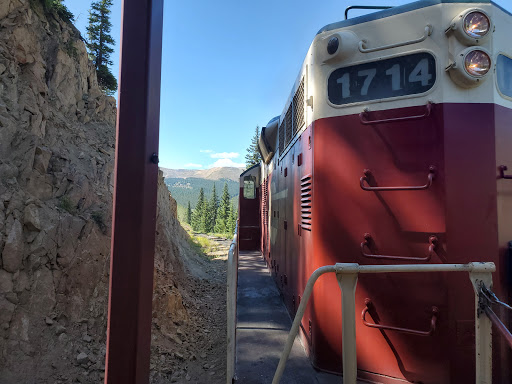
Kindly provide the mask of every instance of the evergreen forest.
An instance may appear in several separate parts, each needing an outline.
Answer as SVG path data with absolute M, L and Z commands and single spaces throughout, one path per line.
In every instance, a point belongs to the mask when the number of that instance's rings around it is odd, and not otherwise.
M 218 193 L 214 183 L 210 196 L 206 196 L 203 188 L 200 188 L 198 197 L 193 212 L 190 203 L 188 203 L 185 217 L 185 221 L 190 225 L 194 231 L 204 233 L 211 233 L 226 234 L 232 236 L 235 230 L 238 214 L 236 205 L 232 204 L 227 182 L 226 180 L 221 194 Z

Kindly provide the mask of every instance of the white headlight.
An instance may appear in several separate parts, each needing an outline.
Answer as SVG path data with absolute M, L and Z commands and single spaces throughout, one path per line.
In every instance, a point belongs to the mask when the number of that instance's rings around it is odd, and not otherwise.
M 468 9 L 461 13 L 453 19 L 449 26 L 444 33 L 450 34 L 453 33 L 460 42 L 465 45 L 481 45 L 489 38 L 493 29 L 493 24 L 491 19 L 483 10 L 476 8 Z
M 488 17 L 483 13 L 479 11 L 471 11 L 464 17 L 463 26 L 465 33 L 469 36 L 476 39 L 482 38 L 484 36 L 489 32 L 490 28 L 490 21 Z
M 477 77 L 481 77 L 487 74 L 491 66 L 491 60 L 488 54 L 481 50 L 473 50 L 468 52 L 465 56 L 464 61 L 464 67 L 467 72 L 471 75 Z
M 485 48 L 472 46 L 465 49 L 455 55 L 454 60 L 448 68 L 448 72 L 452 80 L 458 85 L 465 88 L 476 87 L 486 80 L 492 67 L 491 55 Z

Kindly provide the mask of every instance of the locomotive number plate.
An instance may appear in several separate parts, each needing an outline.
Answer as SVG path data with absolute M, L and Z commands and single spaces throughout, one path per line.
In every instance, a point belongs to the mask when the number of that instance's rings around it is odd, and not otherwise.
M 328 80 L 328 98 L 331 103 L 338 105 L 370 100 L 375 100 L 399 96 L 417 94 L 425 92 L 431 88 L 436 81 L 435 59 L 431 54 L 424 52 L 372 62 L 336 69 L 332 72 Z

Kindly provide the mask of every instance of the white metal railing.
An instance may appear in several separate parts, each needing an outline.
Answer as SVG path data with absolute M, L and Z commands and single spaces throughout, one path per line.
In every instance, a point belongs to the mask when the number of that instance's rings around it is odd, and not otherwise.
M 236 349 L 236 329 L 237 297 L 238 265 L 238 256 L 239 252 L 238 245 L 238 221 L 237 223 L 233 239 L 228 252 L 227 279 L 227 376 L 226 374 L 227 384 L 232 384 L 235 377 Z
M 342 293 L 342 344 L 343 384 L 356 384 L 357 375 L 355 291 L 359 273 L 388 273 L 411 272 L 469 272 L 469 276 L 475 292 L 475 332 L 476 384 L 492 384 L 492 345 L 491 322 L 487 316 L 481 316 L 479 309 L 479 293 L 483 283 L 488 288 L 492 287 L 492 274 L 496 269 L 494 263 L 473 262 L 466 264 L 428 264 L 406 265 L 361 265 L 354 263 L 339 263 L 335 265 L 320 267 L 310 277 L 305 288 L 304 293 L 292 325 L 286 344 L 271 384 L 278 384 L 281 378 L 294 341 L 296 337 L 309 299 L 315 283 L 320 276 L 326 273 L 335 273 Z

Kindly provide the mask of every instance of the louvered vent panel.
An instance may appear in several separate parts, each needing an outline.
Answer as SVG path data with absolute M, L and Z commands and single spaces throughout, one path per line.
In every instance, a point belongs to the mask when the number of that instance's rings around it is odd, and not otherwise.
M 285 116 L 286 128 L 286 146 L 290 142 L 293 136 L 292 114 L 292 103 L 290 103 L 290 105 L 287 111 Z
M 295 134 L 303 127 L 304 123 L 304 78 L 302 78 L 301 82 L 294 96 L 293 101 L 293 125 Z
M 279 154 L 282 155 L 284 150 L 285 138 L 285 123 L 284 121 L 280 123 L 279 130 Z
M 312 220 L 311 215 L 312 217 L 312 175 L 310 174 L 301 178 L 301 228 L 307 230 L 311 231 Z
M 269 207 L 268 198 L 268 179 L 267 179 L 264 184 L 263 187 L 263 209 L 264 225 L 265 231 L 268 227 L 268 205 Z

